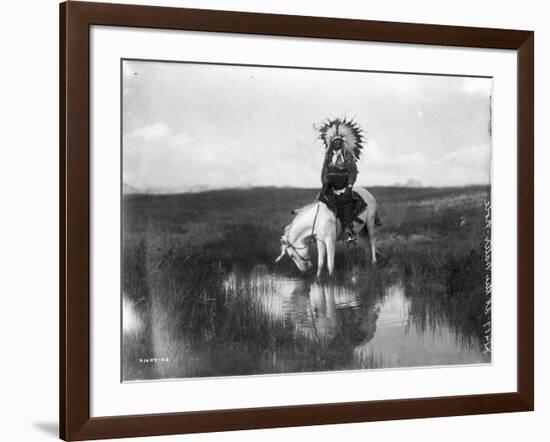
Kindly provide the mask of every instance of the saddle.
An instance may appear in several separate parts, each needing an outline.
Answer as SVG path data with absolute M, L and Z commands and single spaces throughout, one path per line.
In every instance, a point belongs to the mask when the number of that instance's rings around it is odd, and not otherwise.
M 359 218 L 359 216 L 367 207 L 367 203 L 363 200 L 359 194 L 352 190 L 353 212 L 352 219 L 360 224 L 364 221 Z M 317 200 L 324 203 L 335 215 L 339 219 L 338 206 L 336 201 L 335 194 L 331 191 L 327 192 L 321 192 L 318 197 Z

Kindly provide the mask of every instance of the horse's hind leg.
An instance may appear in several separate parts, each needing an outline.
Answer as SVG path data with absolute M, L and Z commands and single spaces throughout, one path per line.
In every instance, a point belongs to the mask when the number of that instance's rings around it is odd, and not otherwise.
M 372 264 L 376 264 L 377 261 L 376 256 L 376 247 L 377 235 L 375 223 L 375 217 L 370 217 L 367 219 L 367 223 L 365 227 L 368 233 L 370 246 L 371 262 Z
M 377 263 L 376 252 L 376 233 L 371 234 L 373 235 L 369 235 L 371 247 L 371 260 L 372 264 L 376 264 Z

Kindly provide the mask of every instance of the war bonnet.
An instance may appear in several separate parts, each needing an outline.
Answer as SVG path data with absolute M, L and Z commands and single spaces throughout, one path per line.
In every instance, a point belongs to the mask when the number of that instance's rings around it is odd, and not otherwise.
M 334 119 L 330 119 L 323 123 L 319 129 L 319 137 L 323 142 L 327 150 L 330 147 L 334 140 L 341 139 L 343 143 L 343 147 L 355 160 L 359 160 L 363 147 L 363 131 L 353 119 L 348 120 L 345 118 L 341 119 L 338 118 Z

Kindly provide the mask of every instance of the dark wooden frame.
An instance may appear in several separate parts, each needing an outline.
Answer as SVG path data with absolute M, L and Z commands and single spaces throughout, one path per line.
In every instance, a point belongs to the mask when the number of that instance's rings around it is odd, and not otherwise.
M 80 2 L 72 1 L 60 5 L 60 437 L 66 440 L 75 440 L 311 425 L 534 410 L 534 288 L 533 284 L 534 204 L 534 33 L 529 31 L 477 28 L 234 12 Z M 516 50 L 518 55 L 518 214 L 518 287 L 517 392 L 461 396 L 278 407 L 90 418 L 90 312 L 89 297 L 90 233 L 89 106 L 89 30 L 91 25 L 173 29 L 287 36 L 505 49 Z

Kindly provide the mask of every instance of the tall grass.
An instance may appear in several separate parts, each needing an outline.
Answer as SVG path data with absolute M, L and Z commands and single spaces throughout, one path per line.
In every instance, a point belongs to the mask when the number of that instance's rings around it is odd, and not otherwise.
M 385 286 L 402 279 L 411 302 L 411 319 L 418 330 L 435 329 L 443 323 L 450 326 L 461 345 L 476 346 L 484 337 L 484 323 L 483 200 L 490 190 L 484 187 L 446 189 L 376 188 L 371 190 L 377 199 L 383 224 L 380 231 L 381 262 L 377 268 L 370 268 L 359 289 L 361 299 L 357 307 L 340 309 L 334 335 L 315 339 L 296 332 L 296 323 L 289 318 L 273 316 L 258 300 L 258 286 L 232 291 L 226 287 L 229 275 L 250 275 L 259 265 L 268 273 L 297 277 L 297 271 L 289 261 L 275 267 L 273 260 L 279 250 L 279 237 L 283 227 L 291 220 L 290 211 L 311 201 L 316 196 L 316 190 L 274 189 L 231 190 L 180 195 L 128 195 L 123 202 L 122 293 L 140 321 L 139 332 L 123 334 L 123 380 L 177 377 L 235 375 L 344 369 L 356 366 L 352 349 L 375 332 L 376 316 L 372 314 L 373 306 L 383 298 Z M 337 253 L 337 272 L 331 284 L 345 287 L 351 274 L 369 267 L 362 250 L 340 248 Z M 370 358 L 363 368 L 374 368 L 383 365 L 379 358 Z M 153 357 L 170 359 L 155 364 L 138 362 Z

